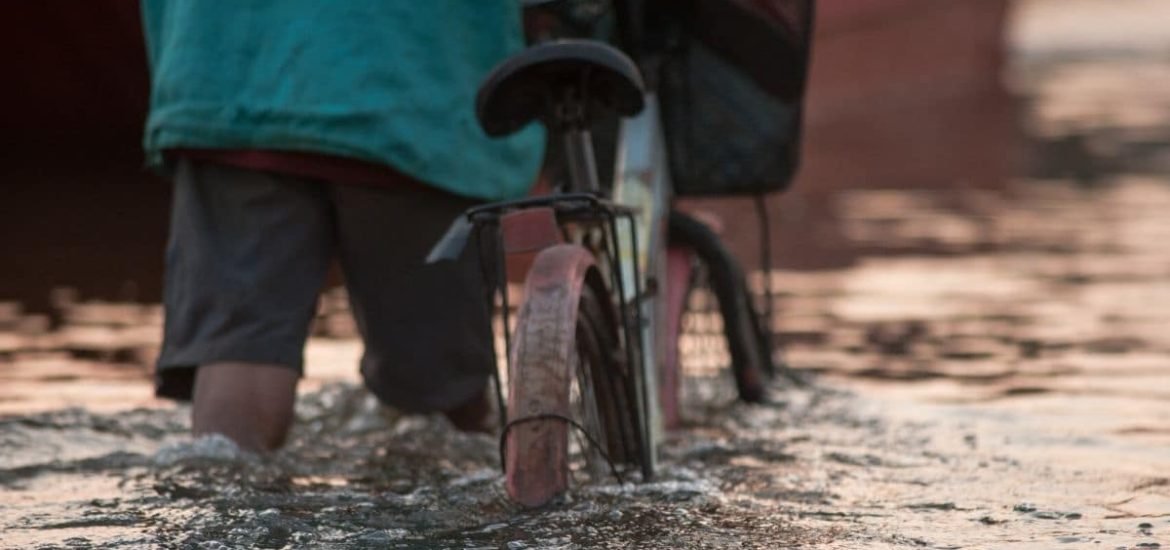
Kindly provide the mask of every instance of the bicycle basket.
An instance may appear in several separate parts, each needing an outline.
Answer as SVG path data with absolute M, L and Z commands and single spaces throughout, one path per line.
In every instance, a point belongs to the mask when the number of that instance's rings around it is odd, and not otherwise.
M 813 0 L 689 0 L 656 3 L 662 8 L 648 19 L 672 27 L 661 61 L 658 87 L 675 191 L 679 195 L 725 195 L 752 194 L 787 189 L 798 167 L 803 101 L 812 33 Z

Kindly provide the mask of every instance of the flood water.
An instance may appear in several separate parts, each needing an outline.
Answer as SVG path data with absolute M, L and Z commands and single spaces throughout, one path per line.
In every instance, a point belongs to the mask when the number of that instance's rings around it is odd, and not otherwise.
M 1129 38 L 1082 36 L 1074 12 L 1093 18 L 1092 2 L 1069 1 L 1053 12 L 1053 2 L 1035 2 L 1012 69 L 1012 86 L 1023 102 L 1028 153 L 1036 159 L 1004 190 L 853 190 L 837 196 L 837 228 L 861 253 L 853 266 L 833 270 L 776 272 L 770 281 L 776 294 L 774 326 L 788 363 L 811 382 L 804 388 L 777 383 L 772 403 L 753 407 L 734 403 L 711 316 L 699 311 L 687 319 L 687 423 L 663 447 L 663 474 L 652 483 L 584 485 L 544 511 L 521 511 L 505 499 L 494 436 L 458 434 L 439 417 L 405 417 L 381 407 L 359 387 L 354 365 L 360 349 L 339 293 L 326 295 L 310 347 L 295 429 L 285 450 L 265 458 L 242 454 L 222 438 L 189 439 L 189 409 L 152 399 L 148 365 L 158 346 L 158 306 L 85 302 L 63 290 L 53 297 L 60 320 L 22 313 L 18 304 L 0 304 L 0 548 L 762 548 L 1170 548 L 1170 205 L 1170 44 L 1139 20 Z M 1148 10 L 1147 19 L 1168 11 L 1158 2 L 1127 2 Z

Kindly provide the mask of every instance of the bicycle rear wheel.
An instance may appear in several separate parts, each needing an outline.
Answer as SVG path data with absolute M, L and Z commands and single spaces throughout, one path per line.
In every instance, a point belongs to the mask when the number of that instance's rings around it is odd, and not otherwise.
M 714 232 L 704 223 L 680 211 L 671 211 L 669 219 L 669 239 L 674 261 L 685 262 L 684 258 L 691 253 L 700 265 L 690 268 L 690 279 L 673 274 L 668 283 L 668 297 L 682 307 L 670 312 L 675 337 L 679 336 L 680 319 L 692 294 L 705 289 L 716 303 L 730 359 L 730 365 L 738 398 L 746 402 L 762 402 L 766 397 L 766 387 L 775 370 L 768 338 L 763 324 L 753 306 L 742 269 Z M 659 377 L 672 383 L 662 388 L 659 398 L 669 423 L 677 424 L 680 418 L 681 359 L 677 350 L 665 366 L 668 371 Z M 705 275 L 700 283 L 693 277 L 699 270 Z
M 610 470 L 642 461 L 643 428 L 633 371 L 626 363 L 617 332 L 618 325 L 596 269 L 586 270 L 579 294 L 566 290 L 566 284 L 541 288 L 529 281 L 523 306 L 514 331 L 515 337 L 509 367 L 508 398 L 509 421 L 505 441 L 506 488 L 511 498 L 527 507 L 541 506 L 568 489 L 571 478 L 609 476 Z

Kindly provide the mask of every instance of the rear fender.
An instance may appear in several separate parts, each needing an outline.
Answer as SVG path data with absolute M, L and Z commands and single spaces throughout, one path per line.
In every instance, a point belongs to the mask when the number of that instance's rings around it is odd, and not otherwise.
M 589 251 L 579 245 L 559 244 L 542 249 L 536 256 L 528 273 L 509 358 L 509 396 L 522 396 L 522 402 L 509 403 L 508 418 L 509 423 L 544 414 L 570 416 L 570 394 L 571 360 L 575 341 L 578 310 L 582 289 L 591 273 L 596 274 L 594 258 Z M 550 468 L 548 464 L 563 464 L 567 460 L 565 444 L 568 427 L 564 422 L 553 420 L 536 420 L 514 425 L 508 433 L 505 443 L 505 468 L 508 473 L 507 488 L 509 494 L 526 506 L 539 506 L 568 488 L 567 470 Z

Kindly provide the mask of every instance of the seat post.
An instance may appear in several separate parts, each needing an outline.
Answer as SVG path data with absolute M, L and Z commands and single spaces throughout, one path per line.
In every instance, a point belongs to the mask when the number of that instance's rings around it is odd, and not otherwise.
M 563 132 L 563 140 L 568 164 L 571 192 L 596 192 L 600 190 L 600 186 L 590 130 L 582 128 L 569 128 Z

